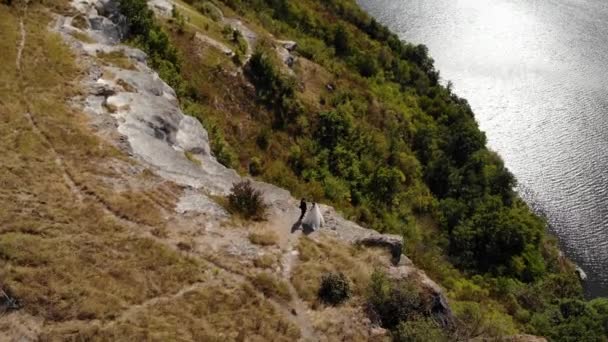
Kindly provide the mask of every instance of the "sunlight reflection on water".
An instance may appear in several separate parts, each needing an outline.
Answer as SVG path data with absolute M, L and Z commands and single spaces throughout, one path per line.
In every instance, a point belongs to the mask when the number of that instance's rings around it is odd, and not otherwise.
M 546 215 L 566 254 L 581 266 L 587 274 L 586 291 L 591 296 L 608 295 L 608 237 L 608 58 L 608 2 L 599 0 L 358 0 L 362 7 L 406 40 L 427 45 L 444 81 L 453 80 L 455 92 L 469 100 L 480 126 L 486 133 L 491 148 L 498 151 L 518 180 L 520 193 L 532 206 Z

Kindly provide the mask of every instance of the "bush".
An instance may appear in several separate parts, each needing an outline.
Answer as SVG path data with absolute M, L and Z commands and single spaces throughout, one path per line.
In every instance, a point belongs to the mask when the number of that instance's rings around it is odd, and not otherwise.
M 419 319 L 401 323 L 400 323 L 393 335 L 393 341 L 398 342 L 404 342 L 433 341 L 433 342 L 446 341 L 447 339 L 444 333 L 437 325 L 437 324 L 430 319 Z
M 423 302 L 418 291 L 412 283 L 408 281 L 392 282 L 383 272 L 375 271 L 372 275 L 371 283 L 369 288 L 368 301 L 371 308 L 378 317 L 382 326 L 389 329 L 394 329 L 402 322 L 406 321 L 410 318 L 418 315 L 423 311 Z
M 258 48 L 251 57 L 246 68 L 246 74 L 254 85 L 256 89 L 256 95 L 259 101 L 265 104 L 268 108 L 273 110 L 275 115 L 274 125 L 278 128 L 284 128 L 286 124 L 294 119 L 303 112 L 302 105 L 295 96 L 296 86 L 295 78 L 282 76 L 280 71 L 271 57 L 271 54 L 265 51 L 261 48 Z
M 228 197 L 230 211 L 238 214 L 247 219 L 261 220 L 264 219 L 267 207 L 263 200 L 263 195 L 259 190 L 255 190 L 249 180 L 234 184 Z
M 262 162 L 260 158 L 256 157 L 252 157 L 249 164 L 249 173 L 253 176 L 257 176 L 261 175 L 262 171 Z
M 155 21 L 153 11 L 148 6 L 146 0 L 120 0 L 119 5 L 120 11 L 126 18 L 129 31 L 129 37 L 132 43 L 142 48 L 150 57 L 149 62 L 151 67 L 157 71 L 160 77 L 168 83 L 176 92 L 180 97 L 184 92 L 184 82 L 180 74 L 180 63 L 176 49 L 171 43 L 169 37 Z M 178 22 L 178 30 L 180 25 L 182 30 L 186 20 L 174 9 L 173 14 L 177 20 L 180 15 L 181 19 Z
M 214 21 L 217 22 L 221 21 L 223 16 L 221 11 L 215 6 L 207 1 L 203 1 L 205 2 L 196 2 L 194 5 L 195 9 L 196 9 L 203 14 L 210 18 Z
M 324 274 L 321 281 L 321 285 L 319 289 L 318 295 L 320 299 L 324 302 L 332 305 L 336 305 L 341 303 L 350 297 L 350 288 L 349 281 L 343 273 L 339 272 L 340 273 L 328 273 Z
M 271 134 L 271 130 L 269 129 L 263 129 L 260 133 L 256 138 L 256 143 L 260 149 L 264 150 L 268 149 L 268 148 L 270 144 Z

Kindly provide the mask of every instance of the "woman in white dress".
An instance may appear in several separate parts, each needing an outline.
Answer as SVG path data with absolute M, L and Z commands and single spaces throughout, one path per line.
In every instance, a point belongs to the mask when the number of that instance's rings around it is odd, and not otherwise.
M 316 230 L 321 227 L 325 224 L 324 219 L 320 211 L 319 206 L 315 203 L 313 203 L 311 208 L 309 211 L 306 215 L 302 222 L 303 226 L 310 228 L 313 230 Z

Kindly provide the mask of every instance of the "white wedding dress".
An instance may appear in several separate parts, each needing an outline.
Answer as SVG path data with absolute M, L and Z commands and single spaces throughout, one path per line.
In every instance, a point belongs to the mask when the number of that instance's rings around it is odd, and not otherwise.
M 310 210 L 306 215 L 302 222 L 303 225 L 314 230 L 316 230 L 324 225 L 325 223 L 324 219 L 320 211 L 319 206 L 315 203 Z

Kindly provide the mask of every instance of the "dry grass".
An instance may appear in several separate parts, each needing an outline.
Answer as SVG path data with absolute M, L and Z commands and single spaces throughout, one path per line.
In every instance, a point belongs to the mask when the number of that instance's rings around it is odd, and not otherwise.
M 307 238 L 301 238 L 297 247 L 300 254 L 300 261 L 293 269 L 291 281 L 300 297 L 315 310 L 313 325 L 319 335 L 323 335 L 327 340 L 370 341 L 369 332 L 370 328 L 365 310 L 365 295 L 374 268 L 390 262 L 390 255 L 386 251 L 379 249 L 358 248 L 323 236 L 318 242 Z M 317 297 L 322 276 L 327 272 L 341 272 L 345 274 L 351 283 L 352 297 L 340 306 L 323 305 Z M 387 341 L 391 338 L 379 336 L 371 340 L 377 341 Z
M 250 233 L 248 237 L 251 243 L 258 245 L 265 246 L 269 246 L 277 244 L 279 238 L 277 234 L 273 231 L 267 230 L 255 232 Z
M 135 66 L 131 60 L 125 55 L 123 51 L 114 51 L 110 52 L 97 52 L 97 58 L 102 61 L 106 65 L 115 66 L 120 68 L 134 70 Z
M 238 340 L 244 337 L 255 340 L 291 341 L 299 338 L 299 331 L 251 286 L 212 285 L 228 275 L 219 272 L 211 281 L 204 262 L 185 256 L 174 243 L 161 241 L 168 235 L 165 215 L 171 213 L 181 189 L 158 179 L 148 171 L 135 174 L 120 169 L 131 170 L 129 160 L 118 151 L 95 136 L 88 127 L 84 116 L 70 108 L 67 101 L 78 93 L 76 81 L 82 72 L 75 64 L 73 56 L 57 35 L 48 33 L 49 13 L 39 4 L 31 3 L 26 23 L 27 37 L 20 74 L 15 67 L 16 50 L 20 37 L 17 11 L 0 4 L 0 29 L 2 33 L 0 61 L 0 205 L 0 277 L 3 287 L 8 289 L 23 303 L 25 312 L 45 320 L 41 340 Z M 285 284 L 262 276 L 257 284 L 271 296 L 286 298 Z M 175 294 L 200 281 L 200 286 L 181 295 Z M 111 55 L 108 63 L 125 61 L 121 55 Z M 150 231 L 154 239 L 140 237 Z
M 185 293 L 180 297 L 154 304 L 145 311 L 135 312 L 128 321 L 122 321 L 111 327 L 104 328 L 89 326 L 76 332 L 71 331 L 73 340 L 79 341 L 90 340 L 112 341 L 116 340 L 131 341 L 296 341 L 300 335 L 298 328 L 285 318 L 252 288 L 246 285 L 227 285 L 221 285 L 199 287 Z M 66 336 L 66 331 L 54 331 L 45 336 L 46 339 L 53 340 L 58 337 L 62 338 Z
M 188 18 L 187 25 L 190 29 L 198 31 L 229 46 L 233 45 L 222 32 L 223 28 L 223 24 L 220 22 L 215 22 L 209 17 L 200 12 L 185 2 L 180 0 L 176 1 L 178 11 Z
M 31 3 L 26 23 L 27 39 L 23 53 L 21 75 L 15 69 L 16 48 L 20 37 L 17 11 L 0 5 L 0 29 L 4 38 L 0 41 L 0 128 L 0 273 L 0 280 L 24 303 L 24 311 L 47 320 L 48 324 L 67 320 L 112 319 L 119 316 L 127 307 L 176 290 L 202 279 L 202 266 L 196 261 L 185 257 L 152 240 L 138 237 L 109 211 L 107 207 L 126 218 L 152 225 L 162 223 L 157 209 L 160 205 L 138 190 L 116 193 L 105 187 L 102 179 L 113 173 L 108 166 L 123 158 L 116 150 L 93 136 L 84 123 L 83 116 L 72 111 L 65 102 L 77 93 L 73 80 L 77 80 L 79 71 L 70 52 L 56 35 L 48 33 L 48 18 L 44 9 Z
M 317 316 L 318 318 L 313 322 L 313 326 L 319 335 L 323 335 L 327 341 L 338 341 L 361 342 L 373 341 L 378 342 L 388 342 L 393 340 L 388 336 L 378 336 L 370 337 L 369 334 L 370 327 L 366 325 L 368 318 L 364 311 L 357 307 L 339 306 L 341 307 L 325 307 L 321 313 Z M 436 342 L 434 341 L 419 341 L 422 342 Z
M 301 238 L 298 247 L 300 261 L 294 269 L 291 280 L 301 298 L 315 307 L 319 305 L 317 295 L 323 274 L 330 272 L 341 272 L 345 274 L 352 284 L 353 297 L 361 296 L 367 287 L 374 268 L 391 260 L 386 251 L 364 248 L 358 248 L 333 240 L 325 239 L 320 242 L 316 242 L 308 238 Z
M 86 43 L 90 44 L 95 42 L 89 35 L 83 32 L 79 32 L 76 31 L 71 33 L 71 35 L 75 38 L 85 43 Z
M 189 151 L 185 151 L 184 153 L 185 157 L 193 163 L 199 166 L 203 165 L 202 164 L 202 162 L 190 152 Z
M 273 268 L 276 263 L 276 257 L 270 254 L 264 254 L 257 258 L 253 261 L 255 267 L 260 268 Z
M 329 72 L 319 65 L 305 58 L 302 57 L 297 59 L 294 69 L 295 72 L 302 85 L 302 91 L 298 93 L 298 97 L 313 108 L 320 108 L 320 95 L 328 93 L 326 86 L 333 81 L 333 77 Z
M 136 92 L 136 89 L 130 84 L 129 83 L 122 79 L 118 79 L 117 82 L 118 85 L 122 87 L 125 92 Z
M 269 272 L 261 272 L 252 278 L 252 283 L 266 296 L 287 301 L 290 301 L 292 297 L 287 284 L 282 280 L 277 278 Z

